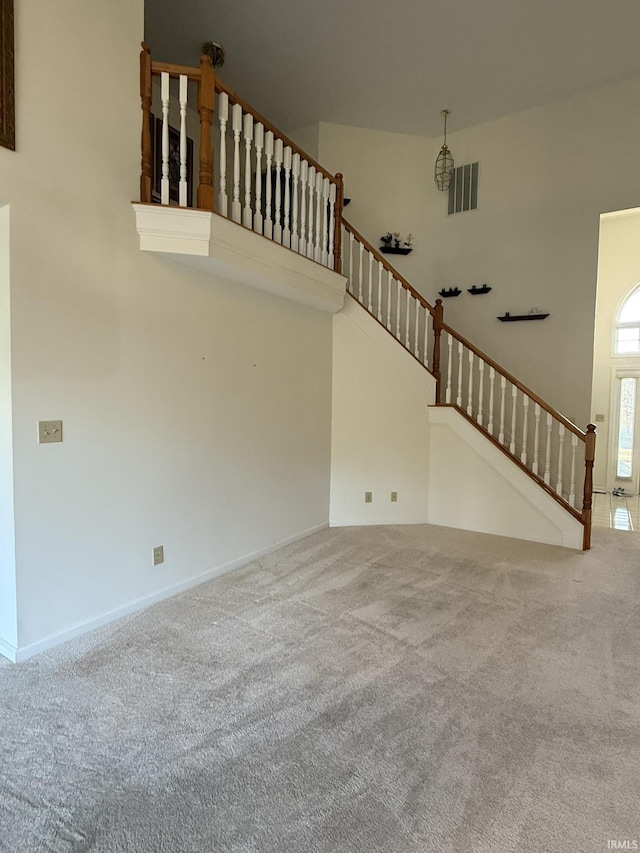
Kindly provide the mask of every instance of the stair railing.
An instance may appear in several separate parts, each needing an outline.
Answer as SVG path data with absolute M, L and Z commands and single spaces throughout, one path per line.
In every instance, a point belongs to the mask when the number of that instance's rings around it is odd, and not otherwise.
M 591 423 L 584 432 L 446 323 L 441 299 L 431 306 L 344 217 L 342 271 L 347 278 L 347 292 L 414 357 L 433 374 L 436 381 L 436 405 L 454 407 L 567 511 L 584 525 L 583 546 L 586 551 L 591 545 L 592 475 L 595 452 L 595 426 Z M 580 472 L 584 467 L 584 477 L 580 494 Z
M 188 189 L 189 148 L 187 135 L 189 82 L 197 85 L 197 109 L 200 121 L 197 207 L 215 212 L 291 250 L 332 269 L 339 269 L 341 254 L 341 218 L 343 199 L 342 174 L 332 175 L 216 77 L 209 56 L 202 56 L 199 69 L 152 61 L 149 49 L 143 42 L 141 54 L 142 152 L 141 201 L 189 206 Z M 160 77 L 161 118 L 156 122 L 152 113 L 153 77 Z M 160 199 L 153 198 L 154 170 L 162 173 Z M 175 110 L 176 98 L 179 110 L 179 132 L 169 126 L 169 113 Z M 152 145 L 153 128 L 160 122 L 161 145 Z M 171 181 L 171 167 L 176 171 L 179 159 L 179 179 Z M 171 132 L 178 138 L 178 145 L 170 145 Z M 217 190 L 214 194 L 213 170 Z

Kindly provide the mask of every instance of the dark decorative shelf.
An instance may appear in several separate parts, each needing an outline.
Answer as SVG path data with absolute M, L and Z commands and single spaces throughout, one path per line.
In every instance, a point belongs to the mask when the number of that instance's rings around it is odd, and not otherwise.
M 343 207 L 344 207 L 348 206 L 351 202 L 352 199 L 350 198 L 344 198 L 343 201 Z
M 460 296 L 459 295 L 463 292 L 457 287 L 453 288 L 446 289 L 439 291 L 439 295 L 444 298 Z
M 394 254 L 407 255 L 412 251 L 412 247 L 399 247 L 385 246 L 381 246 L 380 251 L 384 253 Z
M 475 285 L 467 289 L 467 292 L 473 295 L 479 295 L 489 293 L 493 288 L 485 283 L 484 285 L 480 286 Z
M 507 312 L 504 316 L 500 316 L 496 318 L 503 322 L 525 321 L 530 320 L 542 320 L 548 317 L 550 315 L 547 313 L 531 313 L 523 315 L 511 315 Z

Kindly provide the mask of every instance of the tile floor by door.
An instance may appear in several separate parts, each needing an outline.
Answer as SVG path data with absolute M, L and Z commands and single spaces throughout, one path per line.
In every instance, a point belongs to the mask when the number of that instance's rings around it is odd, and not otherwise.
M 610 493 L 594 493 L 593 508 L 593 526 L 615 529 L 640 532 L 640 495 L 626 496 L 615 496 Z

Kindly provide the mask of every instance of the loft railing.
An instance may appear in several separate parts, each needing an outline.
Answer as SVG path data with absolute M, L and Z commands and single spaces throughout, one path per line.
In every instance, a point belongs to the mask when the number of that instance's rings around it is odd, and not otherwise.
M 176 204 L 188 207 L 189 153 L 187 130 L 189 111 L 189 82 L 197 85 L 197 108 L 200 124 L 199 145 L 199 182 L 197 192 L 197 208 L 214 211 L 293 251 L 332 269 L 339 269 L 341 253 L 340 226 L 343 198 L 342 174 L 332 175 L 217 78 L 208 56 L 202 56 L 199 68 L 173 65 L 152 61 L 149 48 L 143 43 L 141 54 L 142 151 L 141 202 L 151 203 L 154 199 L 154 169 L 161 173 L 159 203 L 166 205 L 171 203 L 171 170 L 173 160 L 179 161 L 179 175 L 173 183 L 178 185 Z M 153 101 L 153 77 L 160 78 L 161 145 L 152 143 L 154 122 Z M 179 117 L 179 144 L 172 148 L 170 141 L 170 112 L 176 113 Z
M 204 55 L 198 68 L 153 62 L 148 48 L 143 43 L 141 54 L 142 153 L 141 202 L 190 206 L 189 139 L 187 134 L 190 83 L 197 85 L 197 117 L 199 121 L 197 208 L 213 211 L 293 251 L 346 275 L 348 293 L 436 378 L 436 405 L 454 407 L 584 526 L 583 549 L 590 548 L 595 425 L 589 424 L 585 433 L 444 322 L 442 299 L 432 307 L 343 216 L 343 175 L 332 175 L 214 76 L 210 58 Z M 153 117 L 153 77 L 159 78 L 161 115 Z M 170 128 L 170 112 L 179 117 L 179 130 Z M 178 136 L 178 144 L 171 146 L 171 134 Z M 160 134 L 152 133 L 157 119 Z M 152 136 L 161 137 L 153 146 Z
M 343 218 L 343 256 L 342 271 L 348 278 L 347 290 L 403 347 L 434 375 L 436 382 L 436 401 L 438 405 L 453 406 L 566 510 L 584 526 L 583 549 L 590 548 L 592 503 L 592 476 L 595 451 L 595 426 L 590 424 L 585 433 L 446 323 L 441 298 L 432 306 L 415 290 L 361 234 Z

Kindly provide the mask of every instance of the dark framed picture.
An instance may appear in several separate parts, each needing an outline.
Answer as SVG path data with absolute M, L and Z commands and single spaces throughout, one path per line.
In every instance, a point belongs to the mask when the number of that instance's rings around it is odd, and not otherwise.
M 0 0 L 0 145 L 15 151 L 15 83 L 14 60 L 14 0 Z
M 179 199 L 180 157 L 180 131 L 169 125 L 169 200 L 178 203 Z M 152 200 L 160 203 L 161 195 L 162 161 L 162 119 L 156 117 L 152 125 L 153 174 L 154 178 L 153 185 Z M 193 207 L 193 140 L 187 136 L 187 207 Z

